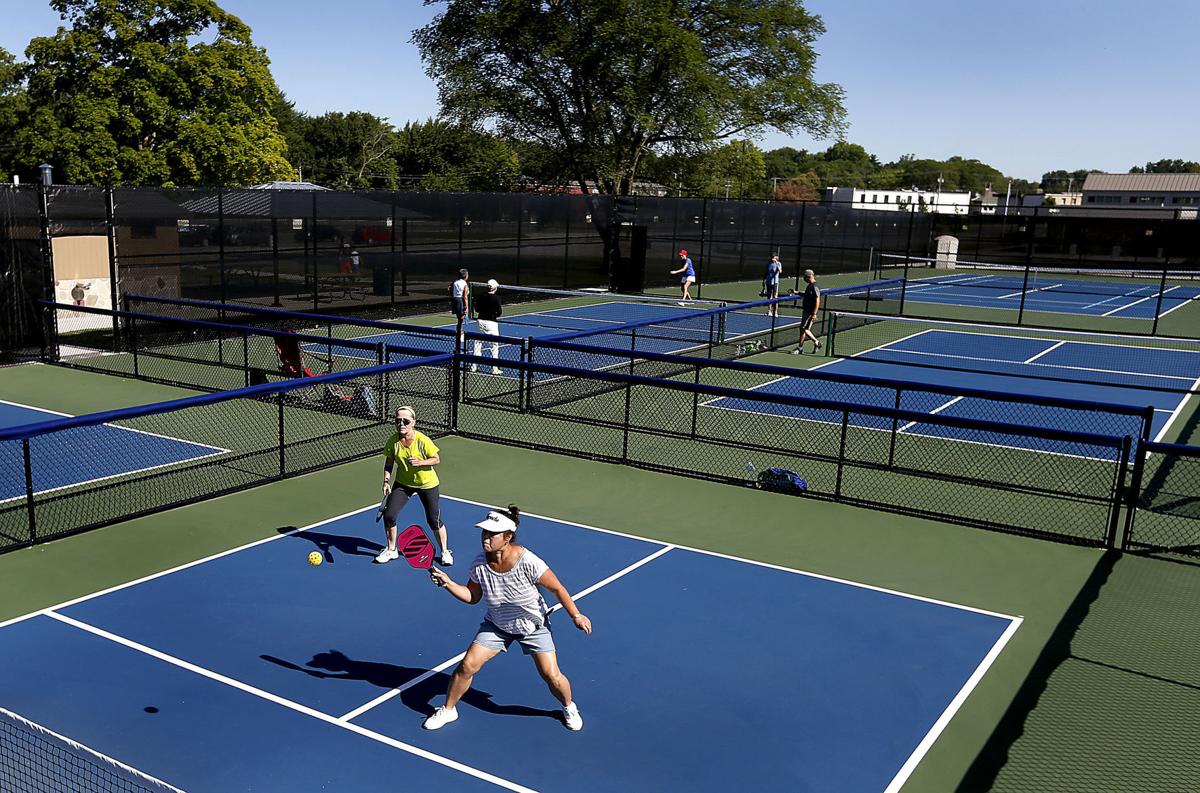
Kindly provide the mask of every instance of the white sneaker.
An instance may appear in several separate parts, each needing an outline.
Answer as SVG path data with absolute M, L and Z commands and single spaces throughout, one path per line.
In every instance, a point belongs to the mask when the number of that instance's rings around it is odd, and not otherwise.
M 458 716 L 456 708 L 448 708 L 444 706 L 439 706 L 432 715 L 427 718 L 423 723 L 424 729 L 431 730 L 435 730 L 439 729 L 447 724 L 457 720 Z
M 502 375 L 503 373 L 501 368 L 497 367 L 493 367 L 492 372 L 493 375 Z
M 477 372 L 477 365 L 472 364 L 469 369 L 469 371 L 473 373 Z
M 583 726 L 583 720 L 576 703 L 572 702 L 563 708 L 563 716 L 566 727 L 570 730 L 575 731 L 581 730 Z
M 390 549 L 385 547 L 374 559 L 375 563 L 383 564 L 398 558 L 399 554 L 397 549 L 393 548 Z
M 438 561 L 440 565 L 447 567 L 452 566 L 454 562 L 452 552 L 448 549 L 444 549 L 442 554 Z

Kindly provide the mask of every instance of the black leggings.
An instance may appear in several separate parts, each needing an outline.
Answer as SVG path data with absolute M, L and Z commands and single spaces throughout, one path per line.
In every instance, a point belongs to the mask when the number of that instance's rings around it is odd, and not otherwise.
M 384 514 L 385 527 L 395 527 L 397 517 L 409 499 L 414 493 L 418 495 L 424 508 L 427 521 L 430 528 L 435 531 L 442 526 L 440 518 L 440 495 L 438 486 L 424 489 L 411 488 L 402 485 L 394 487 L 386 502 Z

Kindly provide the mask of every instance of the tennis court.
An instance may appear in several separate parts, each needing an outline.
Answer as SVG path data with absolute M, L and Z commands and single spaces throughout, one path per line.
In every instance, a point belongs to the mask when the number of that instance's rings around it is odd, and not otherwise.
M 833 791 L 899 789 L 1020 628 L 1021 618 L 559 520 L 529 516 L 521 525 L 522 542 L 547 559 L 597 627 L 589 637 L 559 619 L 554 636 L 586 722 L 585 734 L 569 733 L 530 661 L 514 651 L 491 662 L 460 708 L 461 720 L 433 734 L 420 729 L 475 629 L 479 614 L 431 587 L 425 574 L 401 564 L 372 565 L 380 532 L 371 507 L 118 587 L 5 622 L 0 629 L 7 674 L 0 678 L 0 697 L 11 710 L 188 791 L 244 789 L 377 790 L 438 785 L 441 789 L 724 790 L 743 786 Z M 443 513 L 465 561 L 481 504 L 446 498 Z M 314 548 L 327 560 L 315 569 L 303 561 Z M 408 505 L 401 523 L 420 519 L 418 505 Z M 537 762 L 515 747 L 537 747 Z
M 683 305 L 670 301 L 657 304 L 644 302 L 636 303 L 609 300 L 586 305 L 503 315 L 499 321 L 501 336 L 539 339 L 559 337 L 580 333 L 596 333 L 586 337 L 588 345 L 629 349 L 631 335 L 621 327 L 634 322 L 642 326 L 635 331 L 638 350 L 667 354 L 687 352 L 715 341 L 736 345 L 739 339 L 760 336 L 773 328 L 778 331 L 799 327 L 800 316 L 782 314 L 773 320 L 764 310 L 728 311 L 717 317 L 707 312 L 721 304 L 699 302 Z M 354 341 L 444 351 L 437 339 L 400 331 L 354 337 Z M 342 347 L 334 344 L 305 344 L 305 350 L 314 354 L 367 359 L 370 353 L 362 349 Z M 596 355 L 576 365 L 599 370 L 619 365 L 623 359 L 618 356 Z M 517 344 L 501 342 L 500 361 L 520 361 L 521 349 Z M 477 324 L 472 320 L 463 326 L 467 332 L 480 332 Z M 499 376 L 516 377 L 516 372 L 502 367 Z M 489 342 L 481 341 L 483 355 L 490 355 Z M 468 351 L 472 350 L 476 341 L 468 340 Z M 449 323 L 438 327 L 452 329 L 456 326 Z M 610 329 L 615 332 L 611 337 L 604 332 Z
M 1022 304 L 1025 311 L 1047 312 L 1142 320 L 1165 317 L 1200 297 L 1200 285 L 1170 284 L 1161 288 L 1159 278 L 1143 279 L 1142 283 L 1079 278 L 1074 279 L 1042 274 L 1025 279 L 1019 274 L 1011 275 L 968 271 L 960 274 L 939 274 L 908 279 L 904 287 L 904 301 L 984 308 L 1017 310 Z
M 33 483 L 35 493 L 39 494 L 228 453 L 228 449 L 108 424 L 67 430 L 52 443 L 36 442 L 30 444 L 31 470 L 36 472 Z M 67 414 L 0 399 L 0 427 L 12 427 L 59 419 Z M 24 459 L 20 456 L 6 453 L 0 460 L 0 503 L 26 496 Z M 106 450 L 102 457 L 88 452 L 96 449 Z
M 917 380 L 928 385 L 1098 402 L 1138 408 L 1154 407 L 1150 438 L 1164 438 L 1200 383 L 1200 349 L 1146 348 L 1114 338 L 1102 342 L 1043 337 L 1031 332 L 1017 336 L 984 325 L 973 329 L 965 325 L 958 329 L 928 327 L 844 358 L 839 358 L 813 367 L 828 372 L 896 380 Z M 1093 428 L 1079 426 L 1079 413 L 1071 410 L 966 397 L 946 397 L 916 390 L 903 396 L 899 407 L 918 412 L 1069 431 L 1087 431 Z M 830 385 L 801 377 L 783 377 L 750 389 L 775 394 L 816 398 L 830 393 Z M 850 403 L 894 407 L 895 390 L 854 384 L 834 385 L 836 399 Z M 705 403 L 708 407 L 745 411 L 775 410 L 771 404 L 733 398 L 721 398 Z M 948 428 L 911 422 L 897 430 L 907 434 L 945 437 Z M 840 413 L 810 409 L 804 419 L 839 424 Z M 853 420 L 881 429 L 891 429 L 890 420 L 860 415 Z M 971 438 L 972 443 L 996 443 L 1001 439 L 983 432 Z M 1136 438 L 1141 432 L 1136 419 L 1130 417 L 1125 432 Z

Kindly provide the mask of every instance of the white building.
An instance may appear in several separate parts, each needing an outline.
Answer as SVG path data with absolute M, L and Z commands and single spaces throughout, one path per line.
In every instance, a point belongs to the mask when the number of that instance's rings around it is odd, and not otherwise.
M 872 188 L 826 187 L 824 202 L 866 210 L 922 212 L 935 212 L 945 214 L 966 215 L 969 211 L 971 192 L 924 191 L 919 189 L 889 190 Z

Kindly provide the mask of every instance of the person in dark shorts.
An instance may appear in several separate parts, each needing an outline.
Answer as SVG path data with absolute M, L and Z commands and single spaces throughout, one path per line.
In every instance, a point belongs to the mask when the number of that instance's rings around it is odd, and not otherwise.
M 396 409 L 395 418 L 396 432 L 390 436 L 384 448 L 385 456 L 383 490 L 386 497 L 383 518 L 387 543 L 375 559 L 375 563 L 383 564 L 398 558 L 397 537 L 397 517 L 411 496 L 417 495 L 422 503 L 430 530 L 435 534 L 442 553 L 436 561 L 444 566 L 453 565 L 453 557 L 448 545 L 447 530 L 440 517 L 440 482 L 434 467 L 440 463 L 440 450 L 429 437 L 416 430 L 416 414 L 412 407 L 402 406 Z
M 821 347 L 820 340 L 813 334 L 811 329 L 821 303 L 821 293 L 816 281 L 815 273 L 810 269 L 804 271 L 803 276 L 807 286 L 803 293 L 801 329 L 797 348 L 791 352 L 796 355 L 802 354 L 805 339 L 811 339 L 814 344 L 814 352 L 819 351 Z
M 515 543 L 516 530 L 520 520 L 519 508 L 510 504 L 507 510 L 492 510 L 477 526 L 481 531 L 482 552 L 470 563 L 467 584 L 457 584 L 443 571 L 431 568 L 430 576 L 434 584 L 445 589 L 456 599 L 471 606 L 482 601 L 487 605 L 486 616 L 450 680 L 444 704 L 423 722 L 425 729 L 436 730 L 458 719 L 457 704 L 470 687 L 474 677 L 487 662 L 516 642 L 525 654 L 531 656 L 539 673 L 556 699 L 563 705 L 563 721 L 568 729 L 576 731 L 582 728 L 583 720 L 573 699 L 570 681 L 559 669 L 556 650 L 548 619 L 549 610 L 539 587 L 553 594 L 576 628 L 587 634 L 592 633 L 592 623 L 579 610 L 565 587 L 545 562 L 530 550 Z
M 477 299 L 475 305 L 476 321 L 480 332 L 492 336 L 499 336 L 498 320 L 502 313 L 501 301 L 498 294 L 499 283 L 494 279 L 488 279 L 487 284 L 487 292 L 480 295 Z M 498 342 L 489 342 L 491 356 L 498 362 L 500 354 L 500 346 Z M 482 355 L 484 342 L 477 338 L 474 342 L 474 354 L 477 358 Z M 498 375 L 502 374 L 502 370 L 498 366 L 493 365 L 491 374 Z M 476 364 L 471 364 L 470 371 L 476 371 Z
M 464 324 L 469 314 L 470 298 L 469 273 L 467 269 L 460 269 L 459 278 L 453 282 L 449 289 L 451 296 L 451 309 L 456 319 L 456 337 L 459 348 L 465 350 Z

